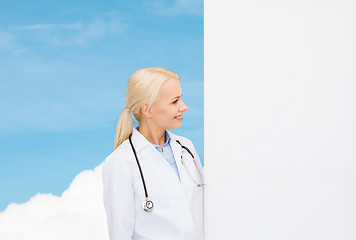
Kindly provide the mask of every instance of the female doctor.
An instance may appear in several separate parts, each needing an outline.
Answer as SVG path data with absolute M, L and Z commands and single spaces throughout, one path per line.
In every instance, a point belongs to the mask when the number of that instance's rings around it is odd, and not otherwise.
M 128 83 L 126 95 L 126 105 L 119 116 L 114 143 L 114 150 L 105 160 L 103 170 L 103 193 L 110 240 L 127 240 L 131 239 L 160 240 L 204 240 L 204 217 L 203 213 L 204 203 L 204 183 L 203 172 L 197 152 L 189 139 L 173 134 L 166 130 L 182 127 L 183 113 L 189 108 L 182 102 L 182 92 L 178 75 L 163 68 L 156 67 L 140 69 L 131 76 Z M 139 123 L 138 127 L 134 127 L 131 112 Z

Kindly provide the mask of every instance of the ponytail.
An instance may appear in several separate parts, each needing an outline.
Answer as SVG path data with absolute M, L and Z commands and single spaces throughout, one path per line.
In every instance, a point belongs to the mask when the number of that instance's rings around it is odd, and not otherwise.
M 116 132 L 114 142 L 114 146 L 113 150 L 114 150 L 119 146 L 127 139 L 129 138 L 129 137 L 132 133 L 134 126 L 134 124 L 129 108 L 125 107 L 122 111 L 119 117 L 116 128 Z

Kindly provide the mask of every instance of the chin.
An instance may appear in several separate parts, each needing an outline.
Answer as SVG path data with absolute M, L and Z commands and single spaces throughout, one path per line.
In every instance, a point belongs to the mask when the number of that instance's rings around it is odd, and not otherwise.
M 177 123 L 173 124 L 168 128 L 166 129 L 176 129 L 181 127 L 182 125 L 181 121 L 180 123 Z

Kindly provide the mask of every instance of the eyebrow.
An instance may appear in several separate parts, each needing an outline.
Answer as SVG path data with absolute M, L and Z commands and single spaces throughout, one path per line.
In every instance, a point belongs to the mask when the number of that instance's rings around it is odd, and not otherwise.
M 179 98 L 183 96 L 183 92 L 181 96 L 177 96 L 171 99 L 173 100 L 177 98 Z

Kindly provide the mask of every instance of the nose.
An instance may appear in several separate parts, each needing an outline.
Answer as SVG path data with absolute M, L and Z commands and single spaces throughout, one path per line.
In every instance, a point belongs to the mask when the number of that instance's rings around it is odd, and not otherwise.
M 188 107 L 183 103 L 185 102 L 181 101 L 182 105 L 181 105 L 179 110 L 182 112 L 189 110 L 188 109 Z

